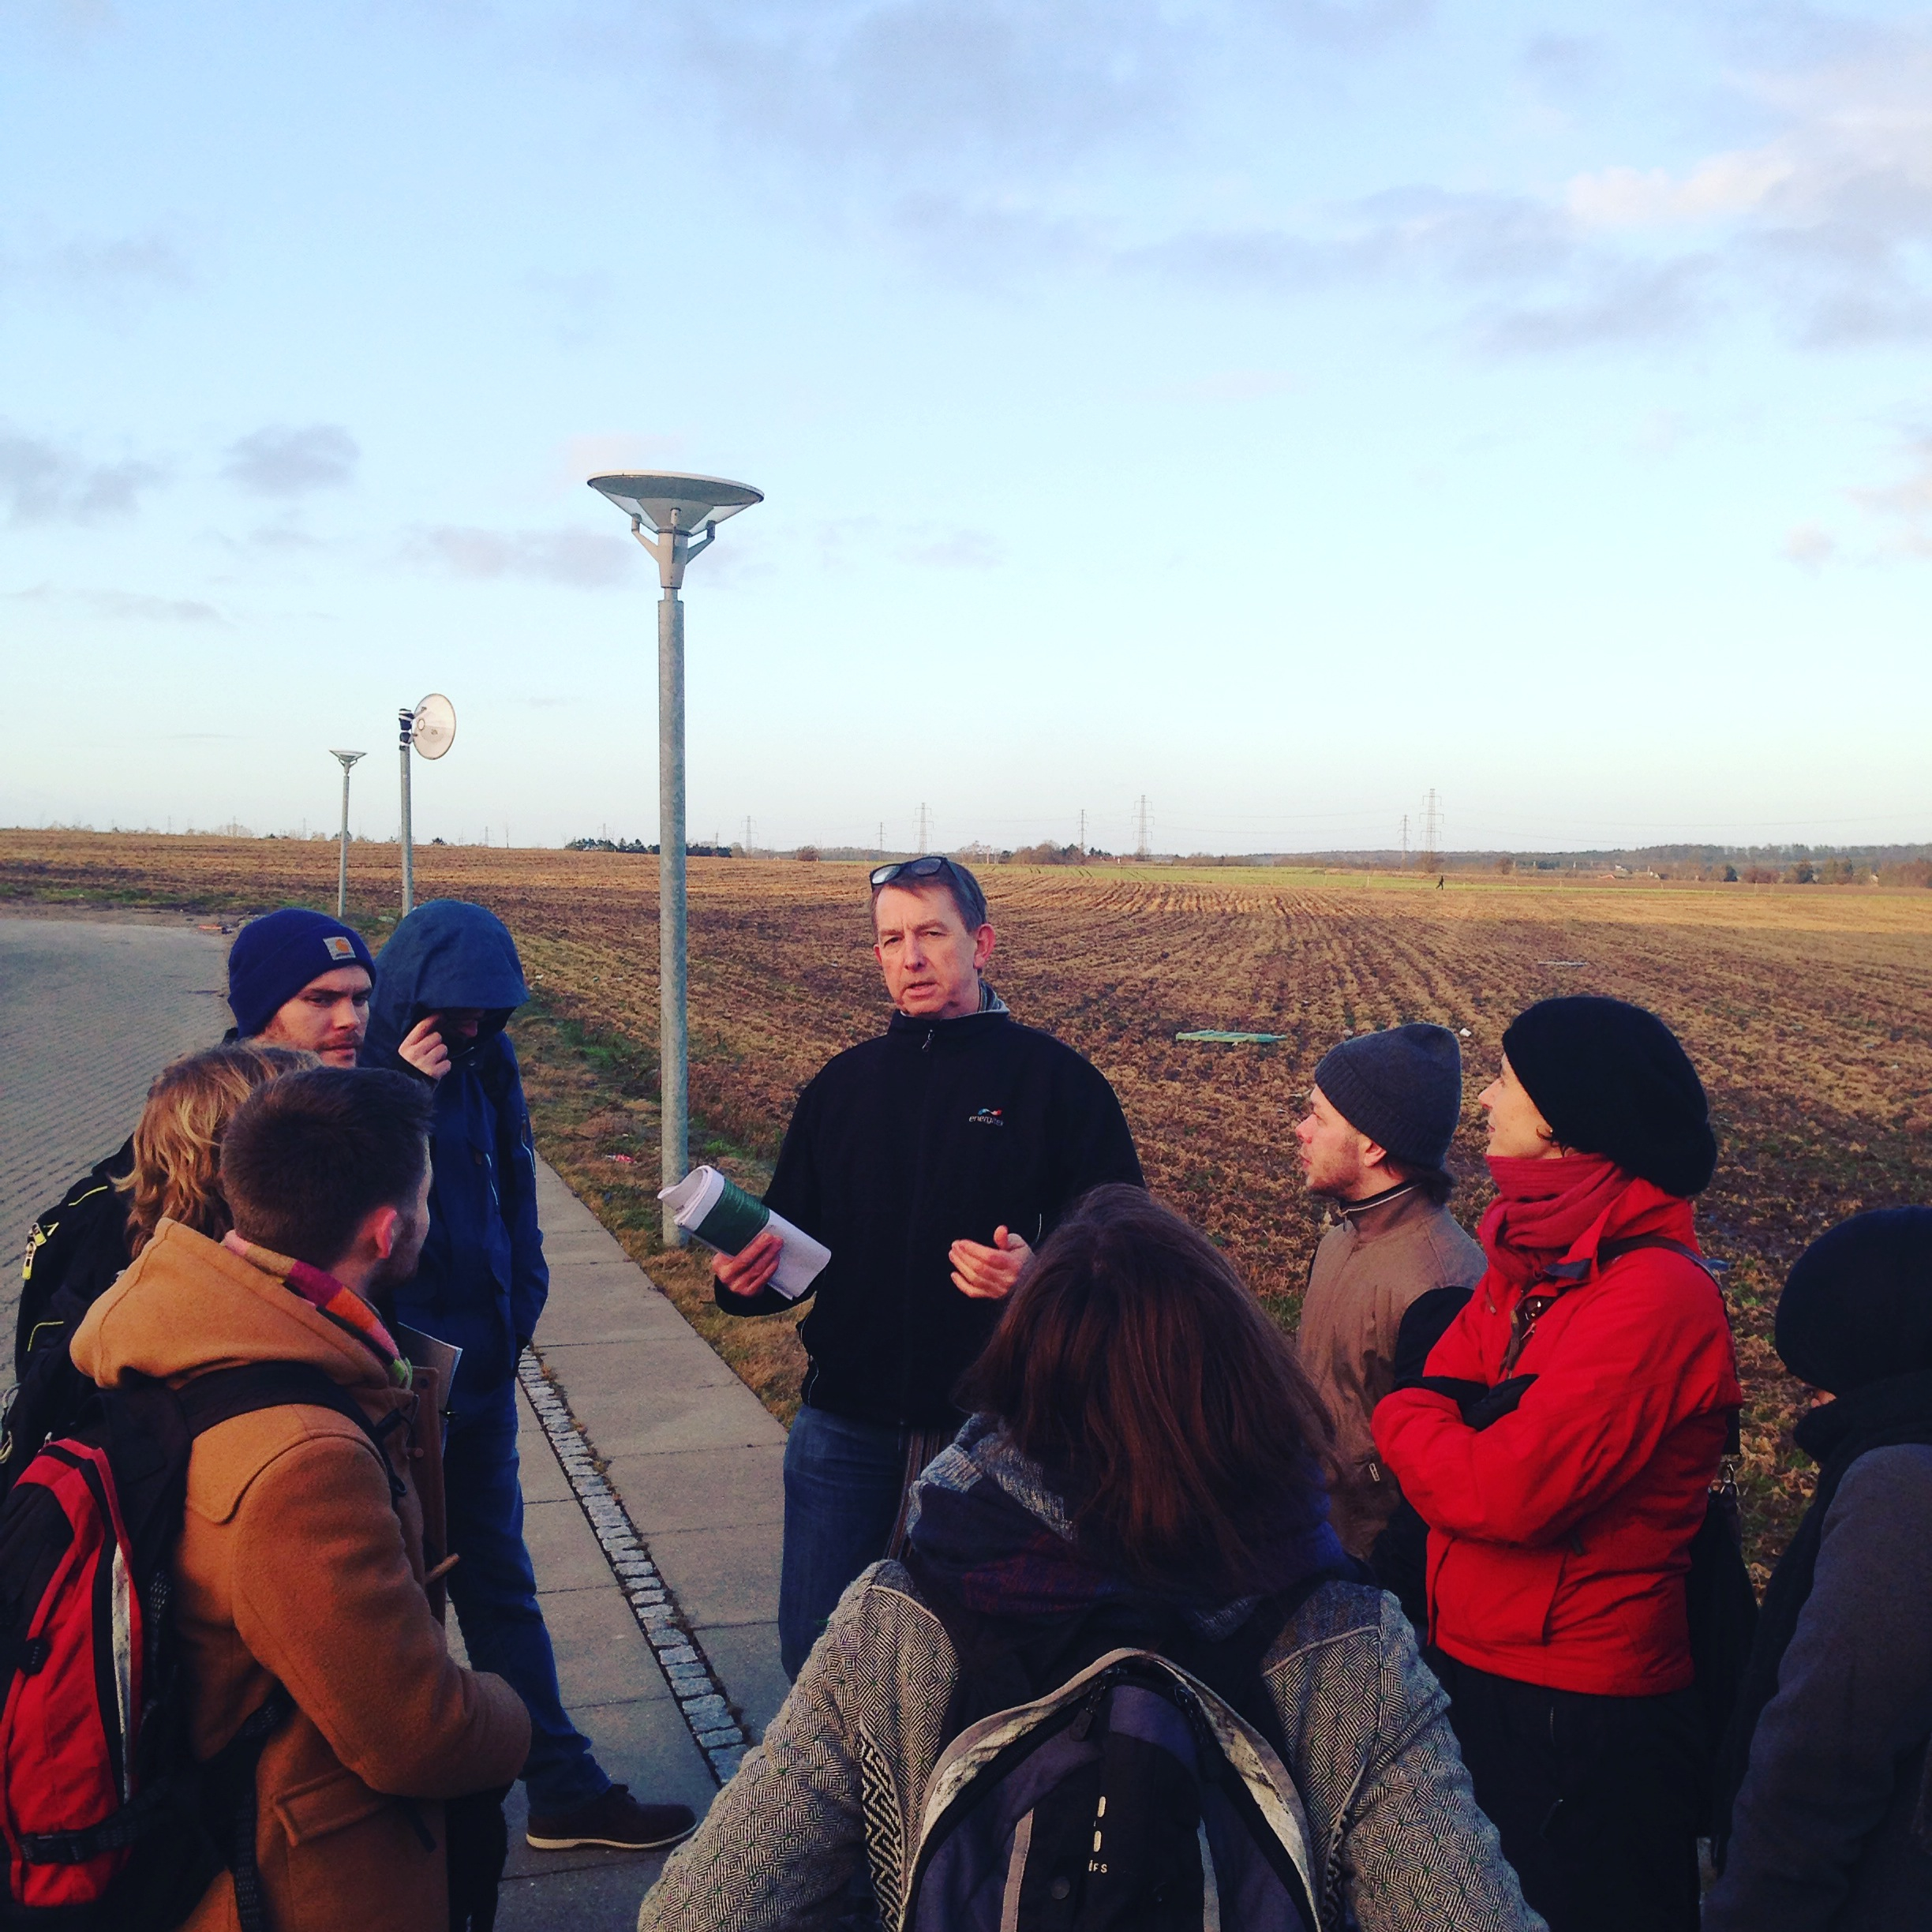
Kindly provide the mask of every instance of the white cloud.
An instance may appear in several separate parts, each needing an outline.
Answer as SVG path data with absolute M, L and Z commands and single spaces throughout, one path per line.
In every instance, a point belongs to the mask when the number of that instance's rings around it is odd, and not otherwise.
M 474 526 L 434 526 L 417 532 L 406 552 L 411 562 L 470 579 L 531 578 L 583 589 L 605 589 L 634 578 L 638 565 L 622 526 L 613 517 L 608 530 L 568 527 L 549 530 L 495 531 Z
M 1838 550 L 1835 538 L 1815 523 L 1797 526 L 1788 532 L 1781 547 L 1782 553 L 1788 560 L 1805 568 L 1814 571 L 1832 559 Z
M 229 446 L 223 473 L 238 486 L 259 495 L 286 497 L 346 485 L 352 481 L 361 451 L 353 437 L 339 425 L 320 424 L 298 428 L 267 426 L 242 438 Z
M 1913 437 L 1906 449 L 1908 473 L 1896 481 L 1881 486 L 1855 489 L 1848 492 L 1852 500 L 1889 530 L 1882 548 L 1890 554 L 1932 558 L 1932 433 Z
M 52 522 L 93 522 L 135 511 L 141 493 L 159 485 L 164 473 L 153 463 L 133 459 L 104 462 L 90 461 L 45 440 L 18 434 L 0 425 L 0 500 L 11 523 L 21 525 Z
M 1565 204 L 1571 215 L 1586 228 L 1643 228 L 1678 225 L 1740 214 L 1760 208 L 1775 189 L 1793 179 L 1797 165 L 1788 156 L 1765 151 L 1712 155 L 1679 178 L 1664 170 L 1618 167 L 1575 178 L 1566 189 Z

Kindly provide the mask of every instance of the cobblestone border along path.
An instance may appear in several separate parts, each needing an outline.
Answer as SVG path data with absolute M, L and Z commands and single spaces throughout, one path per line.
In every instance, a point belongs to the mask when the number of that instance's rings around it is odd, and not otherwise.
M 747 1747 L 746 1737 L 713 1668 L 685 1623 L 682 1612 L 613 1489 L 597 1468 L 593 1447 L 576 1424 L 565 1400 L 534 1346 L 527 1348 L 519 1362 L 518 1376 L 571 1486 L 682 1710 L 686 1723 L 721 1785 L 734 1773 Z

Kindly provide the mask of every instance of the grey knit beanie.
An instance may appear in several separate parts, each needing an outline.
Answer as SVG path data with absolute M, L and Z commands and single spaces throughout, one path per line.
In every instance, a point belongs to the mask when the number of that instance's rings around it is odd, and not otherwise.
M 1343 1040 L 1325 1055 L 1315 1070 L 1314 1084 L 1352 1126 L 1380 1144 L 1393 1159 L 1406 1166 L 1442 1170 L 1462 1107 L 1462 1072 L 1458 1042 L 1448 1028 L 1428 1023 L 1413 1023 Z

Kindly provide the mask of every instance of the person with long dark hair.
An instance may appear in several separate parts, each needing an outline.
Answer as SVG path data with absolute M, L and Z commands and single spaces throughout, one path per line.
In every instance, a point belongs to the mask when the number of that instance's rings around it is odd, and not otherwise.
M 1424 1382 L 1387 1396 L 1375 1413 L 1375 1438 L 1428 1530 L 1428 1635 L 1478 1800 L 1496 1823 L 1530 1902 L 1558 1932 L 1694 1932 L 1699 1908 L 1696 1847 L 1709 1753 L 1694 1681 L 1686 1586 L 1691 1552 L 1741 1394 L 1723 1300 L 1697 1255 L 1692 1200 L 1710 1181 L 1717 1151 L 1702 1084 L 1680 1044 L 1660 1018 L 1621 1000 L 1580 996 L 1539 1002 L 1506 1029 L 1500 1075 L 1478 1098 L 1489 1118 L 1488 1164 L 1499 1193 L 1478 1230 L 1489 1265 L 1468 1304 L 1428 1356 Z
M 1309 1925 L 1375 1932 L 1528 1932 L 1537 1922 L 1473 1797 L 1435 1682 L 1395 1601 L 1359 1583 L 1328 1526 L 1319 1467 L 1329 1427 L 1289 1344 L 1211 1242 L 1133 1186 L 1110 1185 L 1091 1193 L 1028 1262 L 998 1327 L 960 1390 L 972 1419 L 917 1482 L 905 1559 L 874 1563 L 846 1592 L 770 1728 L 642 1904 L 642 1932 L 829 1927 L 846 1911 L 855 1878 L 868 1878 L 886 1926 L 905 1923 L 934 1789 L 964 1775 L 959 1753 L 998 1720 L 1125 1649 L 1170 1658 L 1225 1703 L 1292 1788 L 1315 1880 Z M 1016 1910 L 1036 1884 L 1065 1917 L 1115 1859 L 1132 1857 L 1105 1805 L 1088 1819 L 1114 1848 L 1048 1881 L 1028 1863 L 1030 1822 L 1017 1830 L 1003 1883 Z M 1230 1897 L 1225 1923 L 1246 1923 Z
M 1705 1932 L 1910 1932 L 1932 1926 L 1932 1785 L 1926 1764 L 1932 1723 L 1932 1208 L 1908 1207 L 1861 1213 L 1814 1241 L 1792 1268 L 1776 1312 L 1775 1346 L 1792 1373 L 1833 1397 L 1799 1421 L 1795 1440 L 1820 1466 L 1812 1502 L 1773 1575 L 1720 1765 L 1714 1852 L 1721 1874 L 1705 1904 Z

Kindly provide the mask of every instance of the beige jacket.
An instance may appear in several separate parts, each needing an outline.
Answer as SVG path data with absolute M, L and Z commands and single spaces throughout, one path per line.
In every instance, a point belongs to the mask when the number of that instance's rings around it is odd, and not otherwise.
M 1335 1423 L 1337 1443 L 1329 1473 L 1332 1523 L 1350 1553 L 1365 1558 L 1396 1507 L 1400 1489 L 1378 1458 L 1369 1425 L 1374 1406 L 1393 1389 L 1393 1360 L 1402 1316 L 1419 1296 L 1437 1287 L 1473 1287 L 1485 1271 L 1483 1252 L 1450 1214 L 1410 1185 L 1362 1204 L 1337 1204 L 1342 1222 L 1324 1235 L 1311 1269 L 1297 1335 L 1298 1356 Z
M 275 1274 L 164 1218 L 151 1245 L 88 1312 L 71 1346 L 75 1364 L 103 1387 L 142 1374 L 182 1385 L 201 1371 L 269 1361 L 309 1363 L 350 1392 L 373 1423 L 399 1412 L 403 1423 L 385 1438 L 405 1492 L 399 1507 L 369 1436 L 336 1412 L 301 1406 L 265 1410 L 219 1423 L 197 1441 L 190 1457 L 184 1526 L 175 1560 L 175 1619 L 192 1683 L 192 1743 L 204 1757 L 220 1748 L 280 1681 L 298 1708 L 266 1742 L 257 1773 L 257 1854 L 274 1932 L 445 1932 L 447 1916 L 440 1799 L 511 1782 L 526 1756 L 530 1724 L 520 1699 L 501 1679 L 456 1665 L 425 1586 L 424 1516 L 416 1477 L 438 1464 L 436 1410 L 426 1395 L 396 1390 L 369 1348 L 286 1288 Z M 223 1874 L 189 1921 L 188 1932 L 227 1932 L 238 1925 L 231 1880 Z

